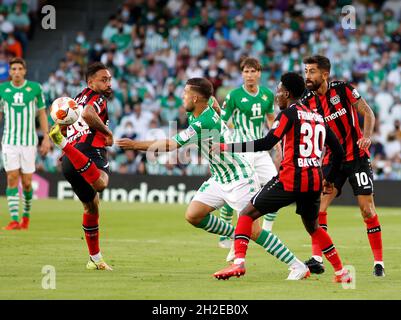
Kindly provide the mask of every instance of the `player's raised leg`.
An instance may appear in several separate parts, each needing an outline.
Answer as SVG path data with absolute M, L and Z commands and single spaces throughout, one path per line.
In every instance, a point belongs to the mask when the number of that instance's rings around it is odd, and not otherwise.
M 185 214 L 185 218 L 189 223 L 198 228 L 205 230 L 205 231 L 225 237 L 232 238 L 234 231 L 234 227 L 230 224 L 224 221 L 220 218 L 210 213 L 215 210 L 215 208 L 204 203 L 199 201 L 193 200 L 188 207 Z
M 50 129 L 49 135 L 52 141 L 60 148 L 61 148 L 79 174 L 84 178 L 86 182 L 90 184 L 96 191 L 100 192 L 104 190 L 107 185 L 105 182 L 105 175 L 106 174 L 102 175 L 102 171 L 98 169 L 94 162 L 88 157 L 76 148 L 75 148 L 67 142 L 67 139 L 62 135 L 61 130 L 59 125 L 55 125 Z

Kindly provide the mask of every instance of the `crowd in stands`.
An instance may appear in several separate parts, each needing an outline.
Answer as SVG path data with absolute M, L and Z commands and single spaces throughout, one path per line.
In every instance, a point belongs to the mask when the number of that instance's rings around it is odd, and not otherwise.
M 397 0 L 378 1 L 324 0 L 219 1 L 171 0 L 166 1 L 148 0 L 127 0 L 110 18 L 98 40 L 94 43 L 88 43 L 84 32 L 79 32 L 57 68 L 43 85 L 48 105 L 57 97 L 66 95 L 74 97 L 84 87 L 83 74 L 88 62 L 101 61 L 112 70 L 114 95 L 109 102 L 110 127 L 113 131 L 115 138 L 126 137 L 141 139 L 152 139 L 172 136 L 178 130 L 185 128 L 187 123 L 185 111 L 182 106 L 181 95 L 186 78 L 202 76 L 206 77 L 214 84 L 216 98 L 221 104 L 230 90 L 242 84 L 238 61 L 244 56 L 258 57 L 263 66 L 261 83 L 274 91 L 282 73 L 288 71 L 303 72 L 302 57 L 312 54 L 322 54 L 328 56 L 332 63 L 332 78 L 351 82 L 374 110 L 376 117 L 375 131 L 371 148 L 371 156 L 376 179 L 401 179 L 401 2 Z M 147 161 L 145 154 L 110 148 L 111 169 L 116 172 L 126 173 L 182 175 L 208 174 L 207 163 L 195 152 L 182 151 L 182 156 L 159 155 L 155 161 Z M 37 160 L 39 169 L 49 171 L 59 170 L 57 159 L 60 151 L 54 150 L 46 158 Z M 355 16 L 351 12 L 342 12 L 345 5 L 352 5 L 355 10 Z M 355 29 L 351 26 L 355 17 Z M 13 18 L 14 22 L 22 20 Z

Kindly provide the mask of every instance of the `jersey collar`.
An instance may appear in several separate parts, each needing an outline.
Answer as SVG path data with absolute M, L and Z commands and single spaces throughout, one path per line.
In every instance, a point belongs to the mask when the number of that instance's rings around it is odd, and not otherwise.
M 27 80 L 25 80 L 23 84 L 20 86 L 15 86 L 12 82 L 11 80 L 10 82 L 11 86 L 16 89 L 20 89 L 24 87 L 27 83 Z
M 258 95 L 260 91 L 260 87 L 259 85 L 257 86 L 258 88 L 257 92 L 254 94 L 253 94 L 246 90 L 245 85 L 242 85 L 243 90 L 249 95 L 253 97 L 259 96 Z

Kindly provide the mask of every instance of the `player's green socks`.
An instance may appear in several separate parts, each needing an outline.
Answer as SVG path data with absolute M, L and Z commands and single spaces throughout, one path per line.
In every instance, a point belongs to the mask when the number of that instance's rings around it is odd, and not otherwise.
M 220 210 L 220 219 L 226 223 L 232 225 L 232 221 L 233 215 L 234 210 L 228 205 L 226 203 Z M 220 242 L 228 238 L 227 237 L 221 236 L 220 238 Z
M 32 200 L 33 194 L 33 190 L 29 190 L 31 191 L 23 191 L 23 217 L 27 217 L 28 218 L 30 217 L 30 213 Z
M 263 229 L 258 238 L 255 242 L 261 246 L 269 253 L 288 265 L 292 264 L 296 258 L 294 254 L 282 243 L 278 237 L 271 232 L 264 230 Z
M 277 216 L 277 212 L 273 213 L 269 213 L 264 215 L 263 220 L 263 224 L 262 228 L 267 231 L 271 231 L 273 226 L 273 224 Z
M 6 193 L 8 205 L 10 215 L 13 221 L 18 221 L 19 219 L 19 195 L 18 188 L 6 188 Z
M 199 228 L 206 230 L 208 232 L 221 235 L 221 236 L 232 237 L 234 233 L 235 229 L 232 225 L 225 222 L 221 219 L 217 217 L 212 214 L 207 214 L 205 217 L 196 227 Z

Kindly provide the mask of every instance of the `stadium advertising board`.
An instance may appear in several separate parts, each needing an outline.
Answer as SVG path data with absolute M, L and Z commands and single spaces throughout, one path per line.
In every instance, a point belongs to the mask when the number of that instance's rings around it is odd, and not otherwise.
M 205 177 L 194 176 L 190 177 L 186 176 L 161 176 L 129 175 L 117 174 L 113 173 L 110 177 L 110 182 L 108 188 L 103 191 L 100 198 L 104 201 L 121 202 L 130 202 L 178 204 L 188 204 L 198 189 L 205 180 Z M 51 197 L 61 200 L 74 198 L 74 194 L 70 185 L 60 173 L 40 173 L 34 175 L 33 179 L 34 197 L 40 199 Z M 398 194 L 401 189 L 401 181 L 375 181 L 375 199 L 378 206 L 385 206 L 392 207 L 401 206 L 401 199 Z M 347 183 L 343 190 L 342 196 L 334 201 L 334 205 L 356 205 L 356 200 L 353 195 L 352 190 Z M 6 187 L 6 177 L 4 172 L 1 172 L 0 186 L 4 191 Z

